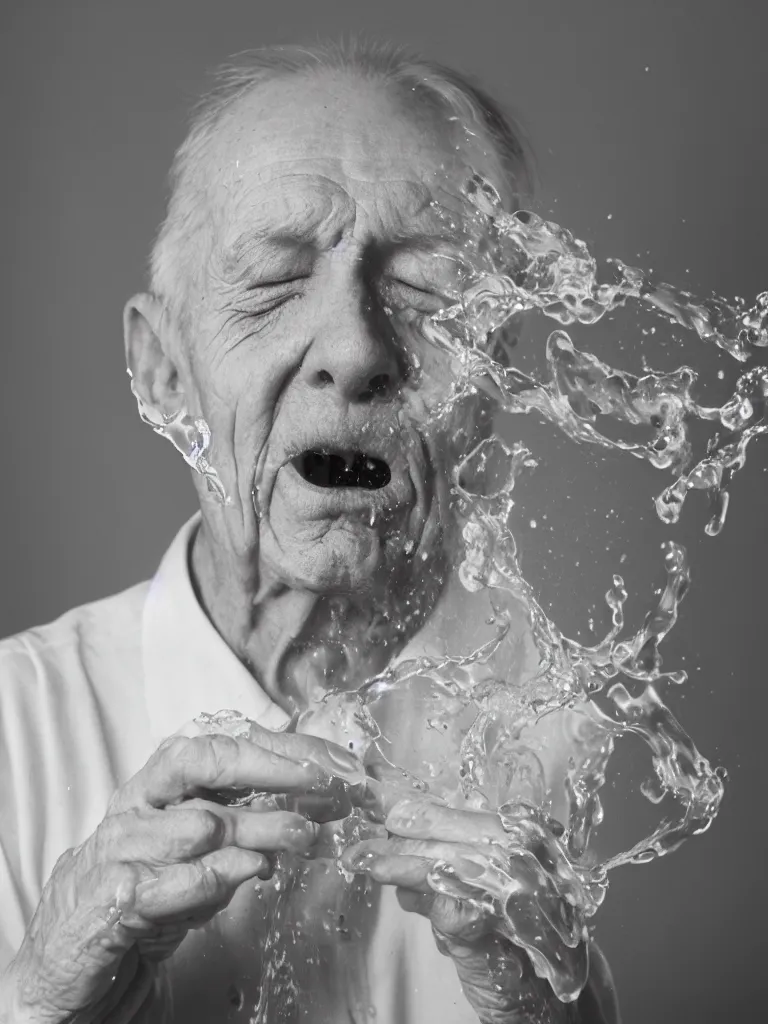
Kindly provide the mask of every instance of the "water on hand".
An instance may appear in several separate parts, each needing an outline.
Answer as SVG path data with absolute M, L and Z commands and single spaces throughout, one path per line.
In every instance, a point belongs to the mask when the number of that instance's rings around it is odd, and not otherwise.
M 455 467 L 453 497 L 463 543 L 448 590 L 461 586 L 464 598 L 453 599 L 454 620 L 437 610 L 416 657 L 403 656 L 387 673 L 359 688 L 355 715 L 365 708 L 376 723 L 369 736 L 382 761 L 400 770 L 405 784 L 419 784 L 455 804 L 497 810 L 509 840 L 469 873 L 437 864 L 430 881 L 436 891 L 475 901 L 503 919 L 510 939 L 526 950 L 537 973 L 566 1001 L 575 999 L 586 981 L 586 961 L 566 954 L 585 943 L 587 921 L 603 901 L 611 868 L 664 855 L 711 825 L 723 796 L 722 770 L 714 770 L 661 699 L 666 685 L 685 682 L 684 672 L 662 672 L 659 644 L 673 627 L 690 579 L 685 549 L 669 540 L 664 546 L 665 587 L 636 634 L 624 636 L 625 582 L 616 574 L 605 596 L 613 625 L 601 642 L 587 648 L 564 635 L 545 613 L 530 582 L 523 577 L 509 523 L 514 490 L 522 474 L 536 467 L 535 453 L 491 435 Z M 694 398 L 699 375 L 689 367 L 637 376 L 577 350 L 563 326 L 594 323 L 621 305 L 637 302 L 743 362 L 768 344 L 768 292 L 760 295 L 752 307 L 715 300 L 703 302 L 618 261 L 607 262 L 613 280 L 600 284 L 597 264 L 584 245 L 564 229 L 527 212 L 506 214 L 492 185 L 476 175 L 466 189 L 472 212 L 461 259 L 468 284 L 452 306 L 431 317 L 409 315 L 407 326 L 452 360 L 457 380 L 437 419 L 469 394 L 484 391 L 502 413 L 531 413 L 547 420 L 573 441 L 630 454 L 674 476 L 654 500 L 658 516 L 665 525 L 677 522 L 689 491 L 708 492 L 712 512 L 705 532 L 715 536 L 725 525 L 730 477 L 743 467 L 749 443 L 767 430 L 768 368 L 759 366 L 743 371 L 729 400 L 719 407 L 705 407 Z M 671 797 L 678 810 L 631 847 L 601 861 L 592 842 L 603 817 L 600 793 L 618 738 L 632 734 L 648 746 L 655 776 L 638 788 L 652 804 Z M 495 331 L 519 313 L 537 311 L 559 324 L 546 341 L 547 376 L 541 379 L 498 361 L 489 341 Z M 399 700 L 419 709 L 409 727 L 429 737 L 413 744 L 402 741 L 403 716 L 392 712 Z M 695 421 L 713 425 L 706 451 L 696 457 L 690 429 Z M 609 419 L 630 426 L 637 438 L 616 440 L 600 429 Z M 325 698 L 342 717 L 349 712 L 349 695 Z
M 710 826 L 723 796 L 722 773 L 713 769 L 663 701 L 666 686 L 685 682 L 685 673 L 663 671 L 658 647 L 673 627 L 690 579 L 686 552 L 670 540 L 664 546 L 665 584 L 639 631 L 625 635 L 626 582 L 615 574 L 605 596 L 613 624 L 604 639 L 589 647 L 567 637 L 544 611 L 531 582 L 523 575 L 509 521 L 520 479 L 536 467 L 535 453 L 490 434 L 453 468 L 452 510 L 459 547 L 443 596 L 425 628 L 383 675 L 364 681 L 356 692 L 330 693 L 303 715 L 299 727 L 354 745 L 379 785 L 432 794 L 455 805 L 498 812 L 508 840 L 490 846 L 467 871 L 437 863 L 429 880 L 435 891 L 467 900 L 497 917 L 510 940 L 526 951 L 537 974 L 548 979 L 559 999 L 573 1001 L 587 980 L 586 923 L 604 899 L 610 868 L 662 856 Z M 578 351 L 564 327 L 592 323 L 626 303 L 646 307 L 743 363 L 768 342 L 768 292 L 751 306 L 696 299 L 618 261 L 607 261 L 608 281 L 584 245 L 562 228 L 529 212 L 505 213 L 493 186 L 476 175 L 467 186 L 468 214 L 460 260 L 466 285 L 451 306 L 432 316 L 401 312 L 398 328 L 450 359 L 456 375 L 453 390 L 434 414 L 436 430 L 468 396 L 484 393 L 502 413 L 541 416 L 574 442 L 625 453 L 673 476 L 654 501 L 662 524 L 676 523 L 691 490 L 706 491 L 712 508 L 706 532 L 719 534 L 727 515 L 729 478 L 743 466 L 749 442 L 767 431 L 768 368 L 759 366 L 743 371 L 729 400 L 719 407 L 702 406 L 695 397 L 698 375 L 689 367 L 639 376 L 608 365 L 589 352 Z M 672 801 L 675 809 L 630 848 L 600 859 L 594 838 L 604 817 L 600 794 L 618 739 L 632 734 L 646 745 L 653 765 L 653 781 L 637 788 L 653 804 Z M 490 339 L 517 314 L 537 312 L 559 324 L 546 341 L 546 375 L 539 378 L 500 361 Z M 706 450 L 696 456 L 690 428 L 693 423 L 711 426 Z M 338 849 L 359 837 L 360 811 L 339 834 Z M 621 423 L 631 435 L 617 439 L 604 432 L 608 422 Z M 271 941 L 279 947 L 280 914 Z

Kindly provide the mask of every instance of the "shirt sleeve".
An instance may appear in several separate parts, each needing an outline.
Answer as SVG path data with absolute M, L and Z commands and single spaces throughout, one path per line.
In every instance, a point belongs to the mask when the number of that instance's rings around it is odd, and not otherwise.
M 116 784 L 101 712 L 83 656 L 87 638 L 71 626 L 55 626 L 29 631 L 0 643 L 0 968 L 16 953 L 38 904 L 44 886 L 60 854 L 82 842 L 101 820 Z

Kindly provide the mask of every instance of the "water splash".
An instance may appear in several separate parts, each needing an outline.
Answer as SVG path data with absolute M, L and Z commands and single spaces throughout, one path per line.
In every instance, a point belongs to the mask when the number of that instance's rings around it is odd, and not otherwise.
M 691 577 L 684 548 L 670 541 L 663 545 L 666 585 L 638 632 L 624 637 L 625 581 L 616 574 L 605 597 L 613 624 L 604 639 L 589 648 L 565 636 L 545 613 L 519 565 L 515 540 L 508 526 L 516 481 L 537 464 L 530 450 L 492 437 L 481 442 L 454 470 L 454 512 L 462 526 L 463 550 L 455 570 L 465 592 L 489 597 L 495 633 L 480 646 L 442 657 L 426 656 L 403 660 L 358 690 L 357 705 L 378 721 L 380 708 L 394 694 L 424 691 L 426 728 L 449 733 L 465 711 L 458 759 L 422 760 L 411 767 L 382 754 L 382 738 L 371 731 L 369 742 L 407 785 L 420 784 L 455 805 L 496 809 L 508 836 L 468 869 L 440 862 L 429 880 L 435 891 L 469 900 L 495 914 L 509 938 L 526 951 L 535 970 L 564 1002 L 576 999 L 587 979 L 586 923 L 603 901 L 611 868 L 663 856 L 710 826 L 723 797 L 723 773 L 712 768 L 663 701 L 660 689 L 685 682 L 684 671 L 663 672 L 659 646 L 674 625 Z M 712 511 L 705 532 L 717 535 L 725 524 L 730 477 L 744 466 L 748 444 L 767 430 L 768 369 L 759 365 L 741 374 L 732 397 L 720 407 L 702 406 L 694 396 L 699 376 L 690 366 L 639 376 L 611 366 L 576 347 L 562 326 L 593 323 L 629 301 L 647 307 L 741 362 L 768 345 L 768 292 L 760 294 L 752 307 L 715 300 L 702 302 L 617 260 L 607 262 L 613 280 L 601 284 L 595 259 L 568 231 L 531 213 L 506 214 L 492 185 L 475 176 L 467 188 L 471 226 L 459 260 L 467 283 L 454 304 L 434 315 L 402 314 L 400 330 L 415 332 L 450 360 L 457 372 L 453 392 L 436 417 L 437 426 L 468 393 L 485 392 L 505 413 L 532 413 L 544 418 L 574 441 L 629 454 L 675 476 L 654 501 L 662 523 L 677 523 L 689 491 L 708 492 Z M 617 741 L 628 734 L 638 736 L 649 749 L 654 773 L 639 789 L 653 804 L 671 800 L 678 810 L 630 848 L 601 861 L 592 846 L 604 814 L 600 794 Z M 561 324 L 546 343 L 547 378 L 541 380 L 497 361 L 493 333 L 518 313 L 537 311 Z M 547 775 L 546 751 L 531 738 L 538 724 L 568 712 L 578 724 L 568 738 L 568 760 L 556 783 Z M 510 608 L 524 607 L 538 661 L 534 671 L 515 679 L 509 668 Z M 698 421 L 716 426 L 704 456 L 694 459 L 690 425 Z M 614 439 L 601 429 L 610 420 L 634 429 L 637 439 Z
M 210 461 L 208 455 L 211 444 L 211 432 L 205 419 L 191 416 L 183 407 L 173 415 L 160 413 L 144 401 L 137 388 L 130 370 L 127 371 L 131 380 L 131 390 L 136 400 L 140 418 L 158 434 L 167 439 L 182 456 L 187 464 L 206 481 L 207 488 L 217 502 L 222 505 L 230 505 L 231 501 L 217 471 Z
M 406 649 L 398 661 L 353 692 L 331 692 L 304 713 L 297 728 L 349 742 L 369 767 L 369 790 L 356 816 L 381 821 L 397 797 L 419 791 L 457 806 L 497 812 L 506 837 L 456 864 L 437 863 L 428 880 L 436 892 L 461 898 L 496 919 L 507 938 L 526 951 L 533 968 L 565 1003 L 577 999 L 588 975 L 587 923 L 603 902 L 612 868 L 665 855 L 710 826 L 723 797 L 723 776 L 699 751 L 664 702 L 664 689 L 685 683 L 685 672 L 664 670 L 659 648 L 675 623 L 691 579 L 685 550 L 669 540 L 662 546 L 666 582 L 639 630 L 625 635 L 625 579 L 615 574 L 605 596 L 612 624 L 603 638 L 589 647 L 565 635 L 545 612 L 520 564 L 510 522 L 517 486 L 536 466 L 534 452 L 491 435 L 465 454 L 453 470 L 453 507 L 460 543 L 450 584 L 460 592 L 455 619 L 437 623 L 440 652 Z M 481 392 L 502 412 L 541 416 L 574 442 L 630 455 L 675 478 L 659 492 L 654 505 L 663 524 L 675 524 L 692 489 L 707 493 L 712 507 L 706 533 L 716 535 L 725 524 L 730 479 L 744 464 L 749 443 L 767 431 L 768 368 L 752 367 L 739 376 L 733 395 L 722 406 L 708 407 L 697 400 L 698 373 L 686 365 L 669 372 L 628 373 L 576 348 L 564 327 L 592 323 L 629 302 L 649 309 L 741 362 L 768 345 L 768 291 L 749 306 L 716 300 L 701 301 L 616 260 L 599 267 L 585 246 L 567 231 L 528 212 L 505 213 L 491 184 L 476 176 L 467 187 L 469 214 L 461 226 L 464 242 L 457 258 L 465 283 L 452 305 L 431 316 L 408 310 L 393 315 L 401 335 L 423 342 L 449 360 L 456 373 L 451 393 L 434 412 L 432 427 L 439 435 L 459 402 Z M 674 808 L 629 849 L 601 858 L 596 844 L 604 818 L 602 793 L 620 740 L 638 736 L 649 752 L 653 773 L 638 789 L 654 806 Z M 513 316 L 536 311 L 558 324 L 546 344 L 546 374 L 542 379 L 500 361 L 495 335 Z M 714 431 L 703 455 L 695 456 L 691 425 L 708 423 Z M 355 823 L 339 833 L 334 857 L 361 835 Z M 619 422 L 631 436 L 615 439 L 606 430 Z

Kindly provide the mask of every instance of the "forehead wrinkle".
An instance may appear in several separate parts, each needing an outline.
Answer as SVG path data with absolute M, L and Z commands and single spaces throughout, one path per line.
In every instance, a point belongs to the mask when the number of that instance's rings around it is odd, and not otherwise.
M 246 203 L 256 210 L 267 209 L 266 225 L 279 224 L 282 229 L 290 219 L 298 221 L 304 216 L 308 222 L 321 219 L 326 208 L 331 212 L 334 204 L 370 203 L 377 204 L 386 200 L 405 219 L 419 218 L 436 203 L 436 194 L 452 195 L 446 188 L 447 180 L 440 180 L 433 169 L 421 174 L 418 168 L 409 168 L 407 177 L 401 168 L 373 176 L 365 173 L 358 164 L 350 168 L 348 160 L 327 158 L 275 162 L 256 168 L 238 167 L 239 178 L 223 175 L 214 191 L 220 191 L 222 212 L 226 216 Z M 282 168 L 310 165 L 303 171 L 287 171 Z M 457 194 L 453 194 L 453 205 L 462 198 Z M 259 192 L 258 201 L 252 202 L 253 192 Z M 453 192 L 459 193 L 454 184 Z
M 238 285 L 253 266 L 279 263 L 280 257 L 334 247 L 347 230 L 362 244 L 378 236 L 388 249 L 394 243 L 429 255 L 448 248 L 448 243 L 457 241 L 455 226 L 445 221 L 446 186 L 398 176 L 374 179 L 360 177 L 359 166 L 352 175 L 345 159 L 321 160 L 327 170 L 332 164 L 338 179 L 321 171 L 314 160 L 279 161 L 251 169 L 237 160 L 240 177 L 235 181 L 225 173 L 214 188 L 222 197 L 219 220 L 223 238 L 211 260 L 212 276 L 223 285 Z M 304 169 L 290 171 L 298 163 Z M 436 201 L 435 192 L 444 200 Z M 271 173 L 278 167 L 283 173 Z
M 354 76 L 341 82 L 311 75 L 262 84 L 242 97 L 221 120 L 212 143 L 205 150 L 194 174 L 209 213 L 210 227 L 205 252 L 194 257 L 197 274 L 222 249 L 221 242 L 237 218 L 233 206 L 240 197 L 253 191 L 254 180 L 273 181 L 285 168 L 301 174 L 306 168 L 344 191 L 334 177 L 344 180 L 356 193 L 365 183 L 379 185 L 391 179 L 417 179 L 422 187 L 430 181 L 437 199 L 441 180 L 451 208 L 460 197 L 461 187 L 471 171 L 477 155 L 466 137 L 456 137 L 457 126 L 449 122 L 442 111 L 413 104 L 413 96 L 391 93 Z M 409 215 L 418 215 L 421 201 Z M 408 219 L 402 210 L 400 220 Z
M 224 272 L 233 272 L 245 262 L 252 264 L 259 260 L 279 259 L 280 255 L 303 250 L 316 249 L 338 234 L 355 215 L 354 201 L 336 182 L 308 175 L 289 175 L 264 184 L 257 181 L 251 183 L 241 196 L 222 211 L 222 240 L 219 249 L 219 261 Z M 258 190 L 257 201 L 249 202 L 250 195 Z M 301 188 L 290 188 L 298 180 Z

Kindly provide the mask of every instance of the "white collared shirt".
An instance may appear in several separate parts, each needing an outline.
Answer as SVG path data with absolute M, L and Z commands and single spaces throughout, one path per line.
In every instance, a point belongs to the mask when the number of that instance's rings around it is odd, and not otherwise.
M 189 546 L 200 519 L 196 516 L 182 528 L 167 552 L 154 579 L 112 597 L 72 610 L 52 623 L 0 642 L 0 970 L 14 957 L 56 860 L 67 849 L 83 842 L 103 818 L 111 795 L 144 764 L 160 741 L 203 712 L 233 707 L 270 730 L 286 724 L 286 713 L 274 704 L 217 633 L 196 599 L 188 570 Z M 428 920 L 401 911 L 390 889 L 384 889 L 368 957 L 371 1000 L 377 1024 L 473 1024 L 477 1019 L 462 993 L 452 962 L 437 951 Z M 177 990 L 175 1021 L 192 1024 L 249 1019 L 254 1007 L 238 1009 L 233 995 L 242 979 L 242 945 L 237 935 L 243 919 L 234 903 L 207 927 L 190 934 L 168 965 Z M 332 1024 L 349 1024 L 349 1013 L 341 1008 Z M 257 943 L 252 916 L 247 922 L 248 942 Z

